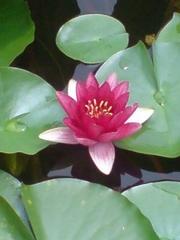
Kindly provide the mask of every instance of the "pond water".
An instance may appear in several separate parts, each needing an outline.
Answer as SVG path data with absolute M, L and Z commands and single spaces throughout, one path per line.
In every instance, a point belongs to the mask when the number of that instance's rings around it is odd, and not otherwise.
M 156 34 L 172 15 L 173 11 L 179 11 L 180 7 L 180 1 L 158 0 L 152 0 L 148 1 L 140 0 L 52 0 L 28 0 L 34 22 L 36 26 L 36 37 L 34 43 L 30 45 L 20 57 L 15 61 L 13 65 L 19 67 L 24 68 L 37 74 L 46 80 L 57 89 L 63 89 L 67 83 L 68 79 L 72 78 L 84 80 L 89 72 L 94 72 L 98 69 L 99 65 L 87 65 L 74 61 L 67 57 L 58 50 L 55 44 L 55 36 L 60 26 L 68 20 L 80 14 L 97 13 L 112 15 L 118 19 L 125 25 L 126 29 L 130 34 L 130 46 L 141 40 L 145 40 L 146 35 Z M 152 181 L 167 180 L 180 180 L 180 158 L 174 159 L 169 159 L 160 157 L 144 155 L 118 149 L 116 149 L 116 160 L 112 171 L 109 176 L 105 176 L 98 171 L 92 162 L 88 154 L 87 148 L 80 146 L 69 146 L 60 144 L 50 146 L 28 161 L 27 165 L 23 173 L 18 177 L 26 183 L 38 182 L 42 180 L 57 177 L 71 177 L 83 179 L 93 182 L 100 183 L 118 190 L 122 190 L 132 186 Z M 29 158 L 27 155 L 22 158 Z

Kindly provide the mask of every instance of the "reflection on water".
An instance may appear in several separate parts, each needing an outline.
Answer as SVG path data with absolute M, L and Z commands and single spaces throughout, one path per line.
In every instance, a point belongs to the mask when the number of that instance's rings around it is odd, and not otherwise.
M 77 65 L 74 71 L 74 73 L 72 78 L 76 80 L 86 80 L 89 73 L 95 73 L 100 65 L 98 64 L 89 65 L 81 63 Z
M 41 161 L 44 166 L 44 174 L 46 179 L 58 177 L 72 177 L 90 181 L 93 182 L 102 184 L 117 190 L 123 190 L 128 188 L 132 186 L 154 181 L 169 180 L 176 180 L 180 181 L 180 163 L 179 159 L 170 159 L 152 156 L 148 156 L 119 149 L 116 149 L 116 157 L 114 165 L 111 173 L 107 176 L 103 174 L 98 170 L 89 156 L 87 148 L 79 145 L 75 146 L 71 146 L 60 144 L 49 147 L 41 152 Z
M 85 14 L 96 13 L 101 14 L 112 15 L 115 6 L 118 0 L 76 0 L 79 8 L 80 10 L 80 14 Z
M 178 1 L 174 0 L 153 0 L 149 1 L 139 0 L 60 0 L 28 0 L 32 15 L 36 28 L 36 39 L 14 63 L 15 66 L 24 68 L 33 72 L 41 76 L 57 89 L 63 89 L 70 78 L 84 80 L 89 72 L 97 71 L 98 65 L 88 65 L 77 62 L 67 57 L 56 48 L 55 41 L 56 33 L 60 27 L 68 20 L 80 14 L 91 13 L 101 13 L 115 16 L 118 19 L 123 22 L 130 35 L 130 46 L 140 40 L 144 40 L 145 36 L 151 34 L 156 34 L 172 15 L 176 2 L 176 11 Z M 120 190 L 139 184 L 158 180 L 180 180 L 180 159 L 168 159 L 144 155 L 117 149 L 116 150 L 116 160 L 111 173 L 108 177 L 97 170 L 89 156 L 87 148 L 80 146 L 71 146 L 58 144 L 49 147 L 40 153 L 40 161 L 34 160 L 26 168 L 30 170 L 20 179 L 28 183 L 56 177 L 74 177 L 106 185 L 115 189 Z M 38 178 L 33 179 L 30 173 L 35 171 L 37 168 L 40 173 Z M 123 70 L 128 70 L 126 63 Z

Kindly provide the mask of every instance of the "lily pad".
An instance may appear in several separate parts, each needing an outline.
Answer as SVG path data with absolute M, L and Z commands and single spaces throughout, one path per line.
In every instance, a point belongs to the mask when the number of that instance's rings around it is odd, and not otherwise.
M 179 240 L 180 238 L 179 215 L 180 217 L 180 183 L 174 182 L 162 182 L 158 183 L 152 183 L 139 186 L 135 187 L 124 192 L 123 195 L 125 196 L 140 209 L 140 210 L 151 222 L 154 229 L 158 235 L 160 239 L 165 240 Z
M 6 200 L 1 197 L 0 198 L 0 239 L 3 240 L 25 240 L 32 240 L 34 239 L 32 234 L 26 227 L 21 220 L 16 214 L 10 206 L 6 201 Z
M 36 75 L 24 70 L 8 67 L 2 67 L 0 70 L 0 107 L 1 111 L 0 118 L 0 152 L 12 153 L 21 152 L 28 154 L 35 154 L 40 150 L 48 146 L 48 142 L 40 140 L 38 136 L 41 132 L 57 125 L 62 118 L 63 114 L 59 107 L 55 97 L 55 90 L 45 81 Z
M 153 230 L 151 225 L 135 206 L 119 193 L 105 187 L 96 184 L 92 184 L 87 182 L 73 179 L 60 179 L 58 180 L 53 180 L 42 183 L 29 186 L 22 186 L 22 197 L 34 232 L 37 239 L 50 240 L 57 240 L 61 239 L 72 240 L 76 239 L 81 240 L 89 239 L 104 240 L 115 240 L 119 239 L 124 240 L 137 240 L 141 239 L 146 240 L 157 240 L 159 239 Z
M 10 64 L 20 53 L 22 53 L 26 46 L 30 44 L 33 41 L 34 37 L 34 25 L 31 19 L 30 12 L 27 3 L 23 0 L 1 0 L 0 5 L 0 66 L 6 66 Z
M 123 24 L 114 18 L 109 16 L 98 14 L 90 14 L 77 17 L 65 23 L 60 29 L 57 35 L 56 42 L 57 46 L 63 53 L 72 58 L 87 63 L 99 63 L 104 61 L 116 52 L 126 48 L 128 44 L 128 34 L 125 30 Z
M 130 102 L 138 102 L 140 106 L 154 109 L 156 111 L 148 122 L 144 124 L 142 130 L 138 132 L 138 133 L 127 139 L 116 143 L 118 147 L 142 153 L 158 155 L 168 157 L 176 157 L 180 155 L 180 135 L 179 120 L 180 112 L 179 103 L 180 81 L 180 69 L 179 65 L 180 59 L 180 43 L 155 43 L 153 46 L 153 62 L 151 59 L 148 51 L 142 43 L 138 43 L 136 46 L 119 52 L 115 54 L 104 63 L 97 73 L 97 78 L 101 81 L 105 80 L 111 73 L 116 72 L 120 80 L 128 80 L 130 84 Z
M 174 13 L 173 17 L 169 23 L 165 26 L 159 34 L 157 40 L 155 41 L 160 42 L 180 42 L 180 13 Z

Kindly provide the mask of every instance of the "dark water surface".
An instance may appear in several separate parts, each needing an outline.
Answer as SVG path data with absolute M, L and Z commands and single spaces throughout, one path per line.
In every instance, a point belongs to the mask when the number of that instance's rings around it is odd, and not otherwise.
M 28 0 L 29 4 L 36 27 L 36 39 L 14 63 L 14 65 L 28 70 L 41 76 L 57 89 L 63 89 L 68 81 L 72 76 L 76 79 L 85 79 L 89 72 L 95 72 L 99 65 L 86 65 L 70 59 L 60 52 L 55 45 L 55 36 L 60 26 L 68 20 L 80 14 L 97 13 L 112 15 L 118 19 L 125 25 L 126 29 L 130 34 L 130 46 L 140 40 L 144 40 L 146 35 L 156 34 L 169 19 L 172 15 L 173 11 L 179 11 L 180 7 L 180 1 L 158 0 L 83 0 Z M 174 159 L 169 159 L 153 156 L 148 156 L 118 149 L 116 149 L 116 158 L 112 173 L 108 176 L 101 174 L 94 165 L 88 154 L 87 148 L 80 146 L 70 146 L 61 144 L 53 145 L 42 151 L 31 161 L 29 161 L 26 168 L 19 178 L 27 183 L 37 182 L 46 179 L 57 177 L 73 177 L 88 180 L 106 185 L 118 190 L 122 190 L 132 186 L 147 182 L 163 180 L 180 180 L 180 158 Z

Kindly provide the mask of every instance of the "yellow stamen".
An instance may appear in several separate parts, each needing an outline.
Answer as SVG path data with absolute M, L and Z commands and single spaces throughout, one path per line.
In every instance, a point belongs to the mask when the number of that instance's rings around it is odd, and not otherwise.
M 92 100 L 88 100 L 86 106 L 85 104 L 85 109 L 88 116 L 89 114 L 89 117 L 94 118 L 98 118 L 105 115 L 108 116 L 112 116 L 113 114 L 112 110 L 113 108 L 109 103 L 106 99 L 106 101 L 102 100 L 99 103 L 95 98 Z

